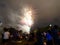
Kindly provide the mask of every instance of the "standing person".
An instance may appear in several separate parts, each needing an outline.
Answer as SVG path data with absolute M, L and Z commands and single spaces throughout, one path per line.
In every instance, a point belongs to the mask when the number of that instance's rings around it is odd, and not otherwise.
M 18 36 L 19 40 L 22 40 L 23 38 L 22 30 L 21 29 L 18 33 Z
M 30 33 L 30 41 L 33 41 L 34 39 L 34 32 Z
M 3 35 L 3 45 L 7 45 L 9 41 L 10 34 L 7 28 L 2 29 L 4 30 Z
M 44 32 L 44 36 L 46 37 L 46 44 L 49 45 L 53 45 L 52 38 L 52 36 L 47 32 L 48 33 Z
M 40 29 L 39 27 L 36 35 L 37 37 L 37 43 L 36 41 L 35 45 L 43 45 L 43 39 L 42 35 L 40 31 Z
M 18 31 L 14 28 L 11 27 L 10 30 L 10 34 L 11 38 L 10 36 L 11 40 L 12 42 L 14 39 L 14 41 L 18 40 Z
M 59 45 L 60 45 L 60 30 L 58 33 Z
M 51 35 L 53 36 L 54 42 L 55 45 L 59 45 L 58 41 L 59 43 L 58 34 L 58 26 L 56 25 L 54 25 L 53 29 L 51 31 Z

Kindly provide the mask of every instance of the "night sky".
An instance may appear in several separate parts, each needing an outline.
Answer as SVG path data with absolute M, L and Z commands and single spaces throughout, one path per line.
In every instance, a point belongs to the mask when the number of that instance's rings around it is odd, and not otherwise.
M 33 6 L 31 7 L 34 9 L 35 13 L 33 16 L 34 18 L 34 25 L 37 26 L 41 26 L 39 27 L 44 26 L 45 26 L 51 23 L 51 24 L 55 24 L 60 25 L 60 1 L 58 0 L 0 0 L 0 19 L 3 23 L 5 25 L 9 24 L 10 25 L 14 25 L 18 24 L 19 18 L 18 20 L 18 16 L 21 16 L 21 12 L 20 11 L 22 8 L 22 6 L 27 5 Z

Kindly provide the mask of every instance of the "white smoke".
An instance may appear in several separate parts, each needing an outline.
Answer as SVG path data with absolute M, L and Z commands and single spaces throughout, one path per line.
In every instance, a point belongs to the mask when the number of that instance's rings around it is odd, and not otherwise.
M 37 13 L 35 17 L 35 23 L 36 27 L 38 23 L 39 26 L 42 26 L 47 25 L 51 23 L 54 24 L 54 23 L 59 25 L 60 23 L 60 19 L 59 21 L 60 15 L 59 17 L 60 13 L 60 9 L 59 11 L 60 7 L 59 9 L 60 5 L 60 2 L 57 0 L 0 0 L 0 18 L 5 26 L 7 25 L 11 25 L 13 27 L 17 25 L 21 25 L 19 20 L 21 20 L 22 16 L 23 16 L 20 11 L 22 8 L 21 6 L 24 6 L 25 4 L 29 4 L 33 5 L 34 9 L 34 10 L 38 10 L 36 11 Z M 56 21 L 55 19 L 56 17 Z

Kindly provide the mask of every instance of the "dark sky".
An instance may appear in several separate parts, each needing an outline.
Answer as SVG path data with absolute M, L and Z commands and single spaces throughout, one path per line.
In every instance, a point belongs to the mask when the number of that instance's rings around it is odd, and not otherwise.
M 31 5 L 32 7 L 35 11 L 35 15 L 33 15 L 35 19 L 34 20 L 35 25 L 38 26 L 45 26 L 51 23 L 51 24 L 55 24 L 60 25 L 60 1 L 58 0 L 0 0 L 0 20 L 2 20 L 3 24 L 6 25 L 6 24 L 15 25 L 17 24 L 19 19 L 18 20 L 18 16 L 21 16 L 20 10 L 22 9 L 22 6 L 27 5 Z

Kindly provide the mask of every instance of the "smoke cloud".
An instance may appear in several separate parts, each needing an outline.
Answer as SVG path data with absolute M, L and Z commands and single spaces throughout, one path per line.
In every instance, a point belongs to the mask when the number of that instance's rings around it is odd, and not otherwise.
M 0 0 L 0 19 L 3 23 L 4 26 L 10 25 L 13 26 L 17 26 L 15 25 L 19 24 L 19 22 L 20 18 L 18 18 L 22 16 L 21 13 L 22 6 L 27 5 L 32 5 L 32 6 L 36 12 L 35 11 L 36 14 L 34 16 L 34 22 L 35 24 L 33 25 L 38 26 L 45 26 L 51 23 L 51 24 L 55 24 L 60 25 L 60 19 L 59 21 L 60 17 L 60 5 L 58 4 L 60 4 L 59 0 Z

